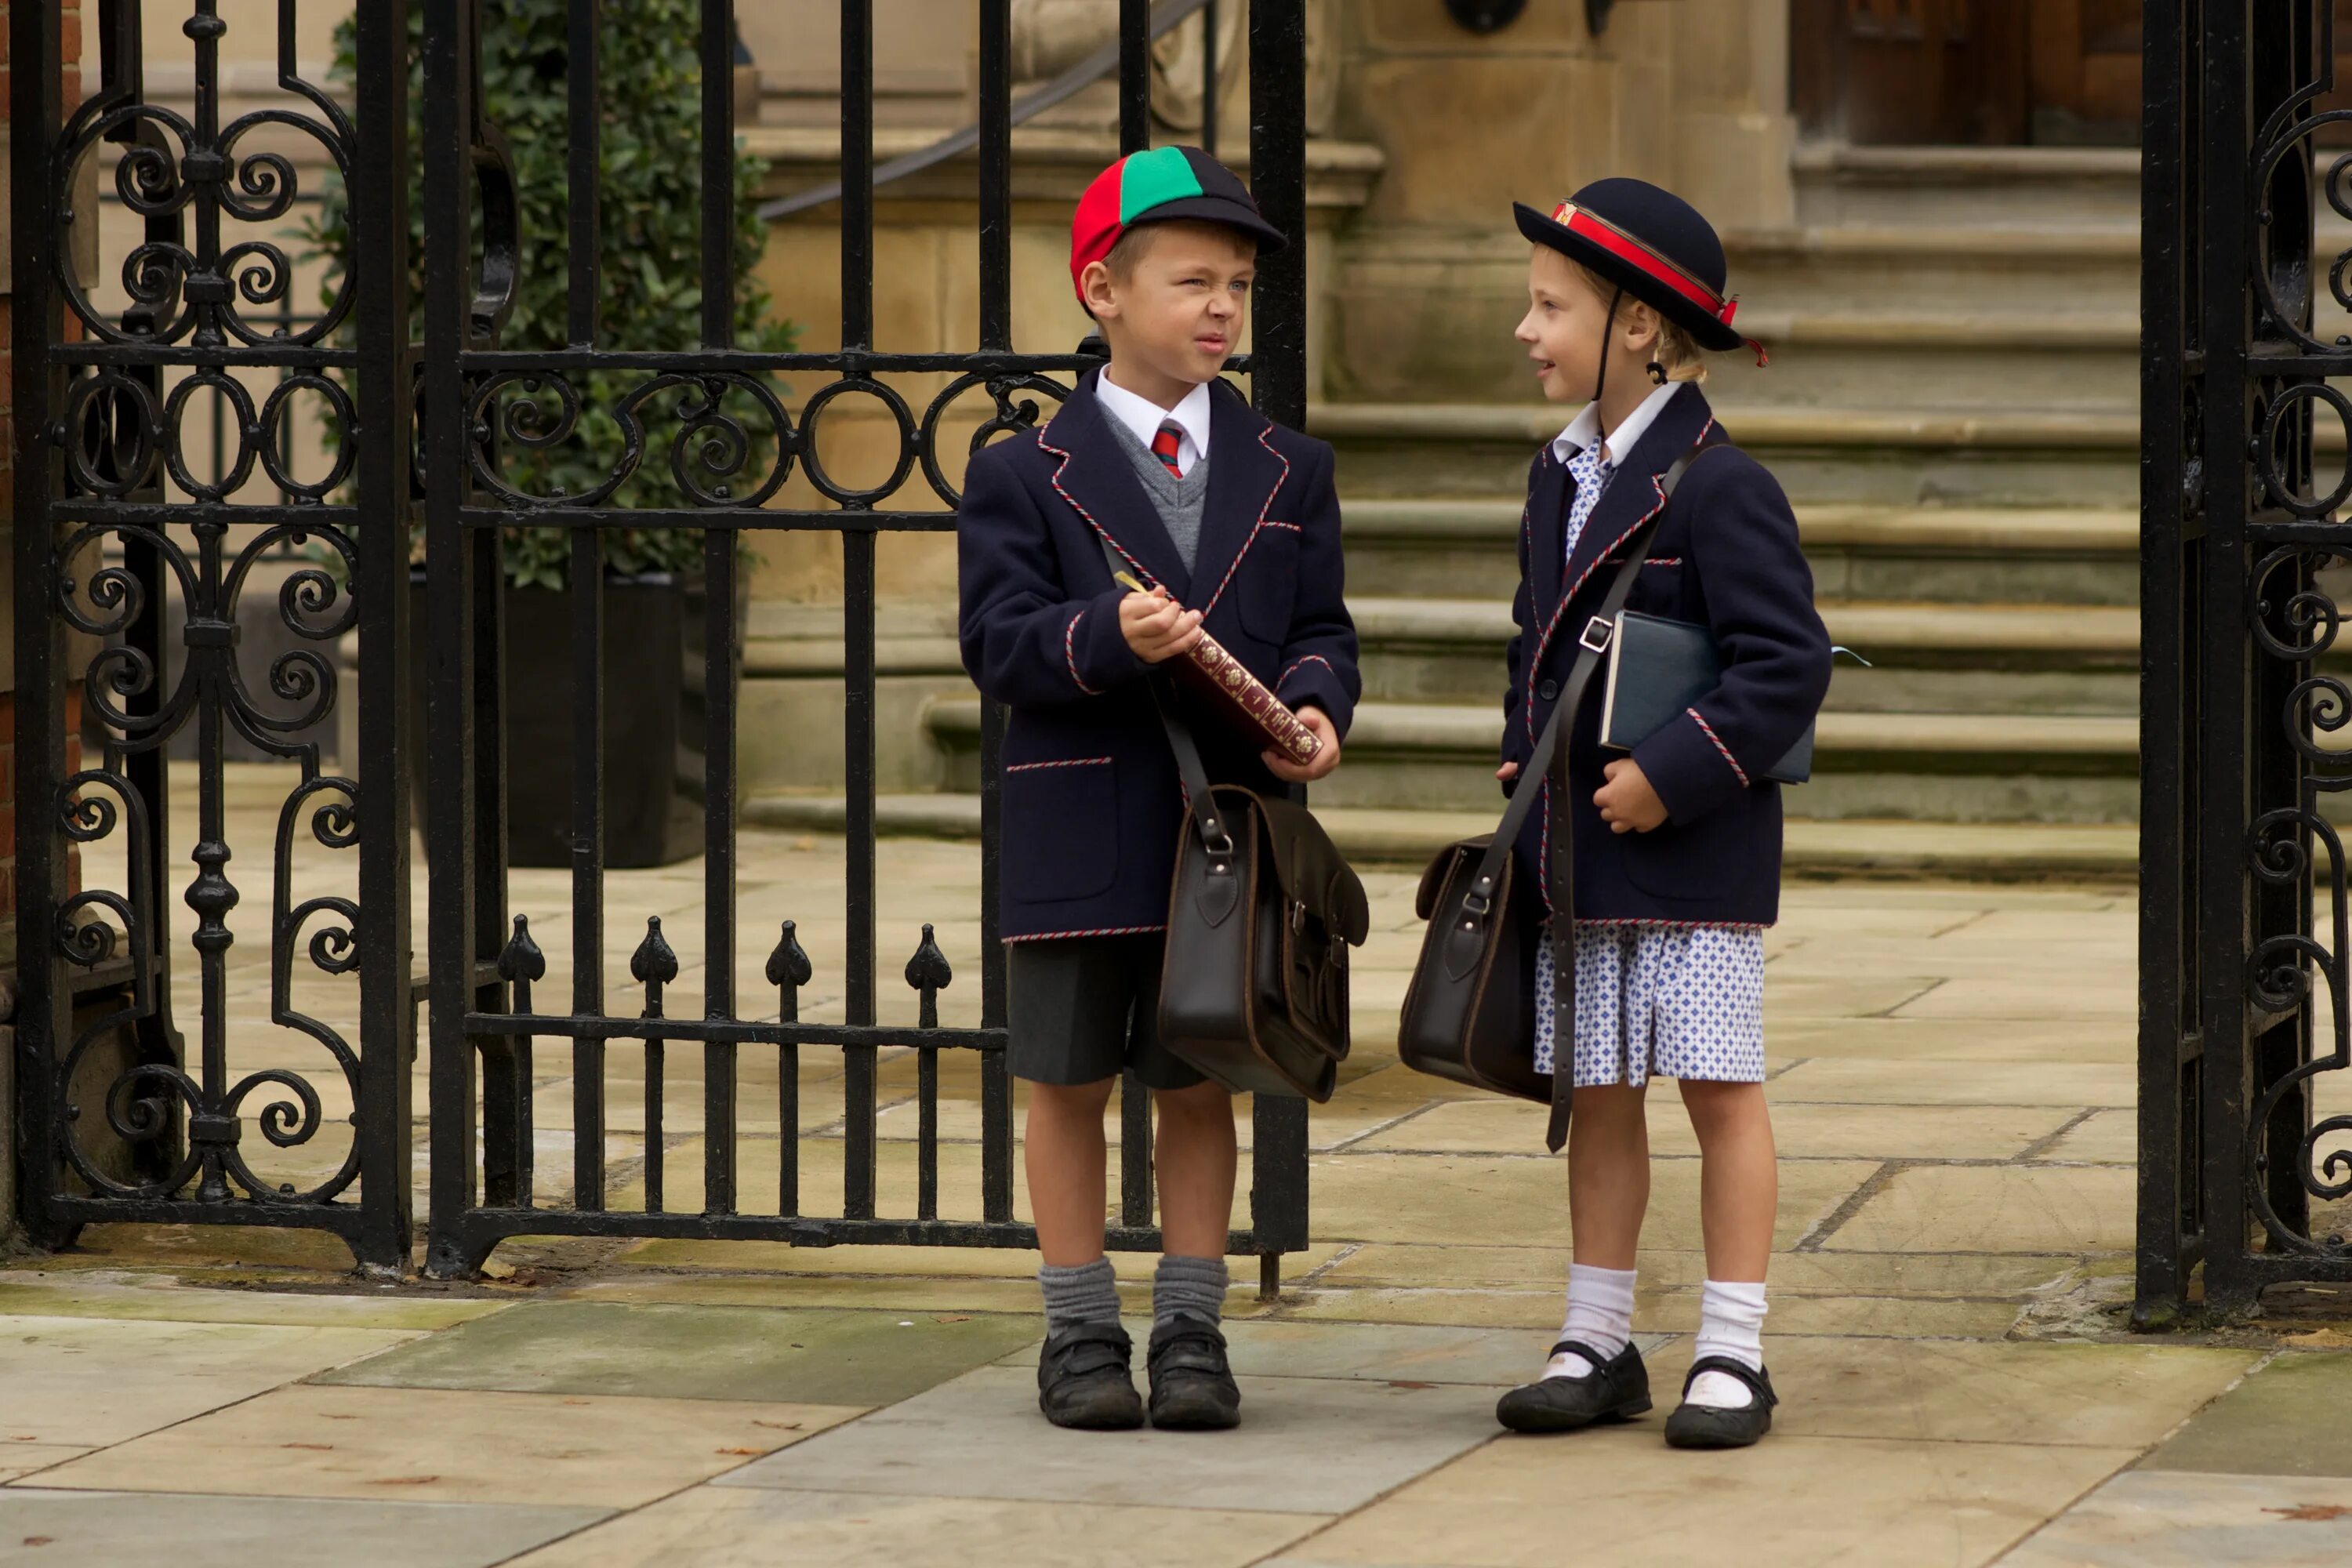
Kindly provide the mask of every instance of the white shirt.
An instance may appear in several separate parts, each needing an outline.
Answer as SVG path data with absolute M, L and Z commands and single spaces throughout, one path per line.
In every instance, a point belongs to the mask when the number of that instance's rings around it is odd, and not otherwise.
M 1612 468 L 1622 466 L 1647 430 L 1675 395 L 1679 384 L 1671 382 L 1656 388 L 1606 437 L 1606 456 Z M 1575 452 L 1591 445 L 1600 437 L 1598 402 L 1586 406 L 1551 444 L 1554 459 L 1565 466 Z
M 1097 378 L 1097 399 L 1103 408 L 1129 428 L 1149 451 L 1164 420 L 1173 420 L 1181 428 L 1177 463 L 1180 477 L 1189 472 L 1194 463 L 1207 455 L 1212 416 L 1212 395 L 1208 383 L 1199 384 L 1171 409 L 1166 409 L 1114 384 L 1107 369 Z

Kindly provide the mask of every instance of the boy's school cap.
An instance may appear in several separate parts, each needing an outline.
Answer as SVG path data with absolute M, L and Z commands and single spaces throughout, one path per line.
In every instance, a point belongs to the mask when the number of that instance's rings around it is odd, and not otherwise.
M 1702 348 L 1721 353 L 1745 345 L 1756 351 L 1759 366 L 1767 362 L 1763 348 L 1732 327 L 1738 297 L 1725 294 L 1728 267 L 1717 231 L 1693 205 L 1664 189 L 1635 178 L 1615 177 L 1591 183 L 1546 216 L 1522 204 L 1513 204 L 1518 229 L 1532 242 L 1563 253 L 1685 329 Z
M 1075 290 L 1087 265 L 1103 259 L 1131 226 L 1145 222 L 1186 219 L 1221 224 L 1251 235 L 1262 254 L 1286 248 L 1287 238 L 1262 216 L 1245 184 L 1232 171 L 1197 147 L 1170 146 L 1128 154 L 1099 174 L 1084 191 L 1074 215 L 1070 268 Z

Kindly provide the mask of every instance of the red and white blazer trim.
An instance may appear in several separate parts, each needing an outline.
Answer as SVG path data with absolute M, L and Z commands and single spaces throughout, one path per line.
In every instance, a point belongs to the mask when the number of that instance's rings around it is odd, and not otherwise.
M 1140 934 L 1163 931 L 1168 928 L 1161 924 L 1106 928 L 1096 928 L 1026 934 L 1003 937 L 1001 941 L 1006 944 L 1058 939 Z
M 1053 769 L 1112 764 L 1113 757 L 1104 756 L 1089 758 L 1045 761 L 1009 764 L 1002 770 L 1006 773 Z
M 1683 930 L 1717 929 L 1735 931 L 1760 931 L 1771 928 L 1765 922 L 1677 920 L 1639 917 L 1603 917 L 1588 919 L 1580 917 L 1573 923 L 1580 928 L 1632 928 Z
M 1201 611 L 1203 618 L 1213 610 L 1254 543 L 1259 532 L 1268 526 L 1290 527 L 1299 531 L 1295 524 L 1267 524 L 1266 518 L 1289 475 L 1291 463 L 1273 445 L 1270 438 L 1274 428 L 1270 421 L 1258 434 L 1259 444 L 1282 464 L 1282 471 L 1274 487 L 1269 492 L 1251 531 L 1236 552 L 1223 578 Z
M 1099 690 L 1087 684 L 1079 673 L 1075 658 L 1075 636 L 1076 626 L 1087 612 L 1082 607 L 1066 624 L 1065 640 L 1066 663 L 1074 682 L 1084 694 L 1099 695 Z
M 1749 776 L 1701 713 L 1695 708 L 1687 708 L 1686 712 L 1698 725 L 1703 732 L 1733 771 L 1742 787 L 1748 787 L 1750 784 Z
M 1542 633 L 1526 668 L 1529 700 L 1522 705 L 1530 741 L 1536 738 L 1533 700 L 1542 664 L 1565 611 L 1590 575 L 1623 544 L 1624 541 L 1667 505 L 1663 474 L 1651 477 L 1657 503 L 1637 519 L 1600 552 L 1563 593 Z M 1704 441 L 1716 424 L 1711 416 L 1694 441 Z M 1528 524 L 1523 508 L 1523 532 Z
M 1277 689 L 1307 663 L 1322 665 L 1327 670 L 1336 676 L 1336 671 L 1327 659 L 1318 655 L 1308 655 L 1301 658 L 1282 672 L 1276 683 Z

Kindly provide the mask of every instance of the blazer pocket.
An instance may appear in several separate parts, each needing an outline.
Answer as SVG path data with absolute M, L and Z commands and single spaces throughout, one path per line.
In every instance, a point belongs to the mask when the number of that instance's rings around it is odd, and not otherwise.
M 1059 902 L 1095 897 L 1109 889 L 1117 876 L 1119 829 L 1117 777 L 1111 757 L 1006 764 L 1003 779 L 1003 872 L 1008 897 L 1023 902 Z
M 1613 836 L 1622 853 L 1627 879 L 1638 889 L 1660 900 L 1691 901 L 1710 900 L 1723 893 L 1726 876 L 1745 866 L 1748 858 L 1742 840 L 1747 823 L 1743 813 L 1717 809 L 1680 826 L 1669 823 L 1649 832 Z
M 1241 560 L 1232 591 L 1238 599 L 1238 614 L 1244 626 L 1255 637 L 1278 649 L 1288 643 L 1296 603 L 1300 535 L 1296 526 L 1270 521 L 1261 527 Z

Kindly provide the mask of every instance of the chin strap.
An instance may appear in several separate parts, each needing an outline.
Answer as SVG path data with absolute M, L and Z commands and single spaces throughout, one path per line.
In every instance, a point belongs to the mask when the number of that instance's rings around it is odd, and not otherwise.
M 1615 317 L 1621 305 L 1625 290 L 1621 284 L 1612 295 L 1601 336 L 1600 361 L 1591 400 L 1596 405 L 1600 402 L 1604 385 Z

